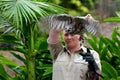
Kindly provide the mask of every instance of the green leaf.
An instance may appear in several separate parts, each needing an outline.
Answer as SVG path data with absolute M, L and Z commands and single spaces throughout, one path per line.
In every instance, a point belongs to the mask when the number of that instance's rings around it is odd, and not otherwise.
M 10 60 L 5 57 L 4 58 L 1 54 L 0 56 L 0 64 L 4 64 L 12 66 L 20 66 L 18 64 Z
M 38 41 L 40 41 L 39 48 L 37 49 L 41 50 L 39 49 L 43 50 L 46 50 L 48 45 L 47 42 L 48 41 L 44 38 L 42 38 Z
M 120 38 L 119 40 L 120 36 L 120 32 L 119 34 L 120 29 L 118 28 L 114 28 L 113 32 L 112 33 L 112 40 L 116 43 L 114 44 L 119 44 L 116 46 L 120 46 Z
M 116 79 L 118 75 L 117 70 L 112 67 L 112 65 L 111 65 L 107 62 L 106 61 L 102 61 L 102 70 L 104 74 L 105 74 L 107 75 L 103 77 L 108 77 L 109 79 L 114 78 Z
M 13 50 L 16 51 L 23 53 L 23 54 L 27 54 L 29 52 L 27 50 L 22 47 L 18 47 L 15 49 Z
M 115 39 L 116 41 L 117 35 L 118 28 L 114 28 L 113 32 L 112 33 L 112 38 L 113 42 Z
M 34 1 L 26 0 L 18 0 L 16 1 L 12 0 L 8 0 L 10 1 L 5 1 L 1 2 L 0 9 L 1 9 L 3 13 L 2 13 L 4 16 L 4 18 L 8 19 L 12 24 L 19 28 L 25 27 L 24 24 L 28 24 L 27 25 L 34 21 L 37 23 L 40 16 L 44 16 L 48 14 L 49 13 L 63 13 L 64 9 L 63 11 L 64 8 L 61 7 L 50 3 L 49 4 L 47 3 Z
M 117 80 L 120 80 L 120 76 L 119 77 L 118 75 Z
M 25 69 L 25 65 L 24 67 L 19 66 L 11 68 L 13 70 L 17 73 L 21 75 L 25 76 L 24 69 Z
M 12 43 L 18 40 L 17 38 L 11 35 L 4 34 L 6 35 L 1 35 L 0 38 L 4 40 L 6 42 L 11 42 Z
M 102 48 L 100 55 L 100 59 L 103 60 L 109 61 L 111 59 L 107 59 L 111 57 L 106 58 L 106 56 L 109 56 L 108 50 L 108 46 L 106 44 L 106 46 Z
M 116 14 L 119 18 L 120 16 L 120 11 L 117 11 Z
M 52 73 L 52 67 L 47 67 L 43 75 L 44 76 L 48 75 Z
M 0 75 L 3 77 L 7 80 L 8 79 L 8 75 L 5 70 L 2 64 L 0 64 Z
M 10 27 L 6 30 L 5 30 L 3 34 L 4 34 L 14 31 L 16 29 L 14 27 Z
M 25 63 L 23 64 L 26 64 L 26 60 L 21 56 L 20 55 L 15 53 L 16 52 L 10 52 L 12 55 L 21 61 Z M 22 54 L 22 53 L 21 52 L 21 54 Z
M 120 22 L 120 18 L 118 17 L 109 17 L 111 18 L 107 18 L 103 21 L 110 22 Z
M 5 26 L 6 25 L 0 24 L 0 28 L 4 28 Z
M 89 43 L 92 48 L 98 52 L 99 50 L 97 44 L 98 46 L 97 42 L 98 44 L 98 41 L 96 37 L 91 37 L 93 38 L 88 38 L 86 39 L 88 43 Z
M 99 47 L 98 45 L 100 52 L 102 50 L 105 45 L 104 46 L 103 38 L 105 37 L 101 36 L 99 42 L 98 41 Z

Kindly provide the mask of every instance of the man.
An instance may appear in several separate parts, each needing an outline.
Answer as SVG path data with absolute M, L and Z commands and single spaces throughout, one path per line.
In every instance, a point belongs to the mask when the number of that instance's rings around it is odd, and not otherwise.
M 88 49 L 83 46 L 83 36 L 82 32 L 81 34 L 73 34 L 66 31 L 67 30 L 59 30 L 51 29 L 49 33 L 48 41 L 49 47 L 50 52 L 53 58 L 53 75 L 52 80 L 88 80 L 88 79 L 90 75 L 89 70 L 90 70 L 89 66 L 90 64 L 89 60 L 87 61 L 84 56 L 84 54 L 88 53 L 88 51 L 91 55 L 94 63 L 95 63 L 95 67 L 97 64 L 97 69 L 93 70 L 99 73 L 97 74 L 100 74 L 101 66 L 99 56 L 97 52 L 93 50 L 86 50 Z M 66 44 L 67 45 L 63 46 L 60 38 L 60 32 L 62 31 L 63 33 L 64 39 Z M 87 15 L 85 18 L 93 19 L 91 15 Z M 95 79 L 98 80 L 98 79 L 99 78 Z M 93 65 L 92 67 L 94 67 Z

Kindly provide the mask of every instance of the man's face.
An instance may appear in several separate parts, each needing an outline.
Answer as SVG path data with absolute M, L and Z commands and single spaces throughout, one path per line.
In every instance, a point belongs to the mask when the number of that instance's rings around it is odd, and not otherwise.
M 79 40 L 80 35 L 76 34 L 70 34 L 64 31 L 63 30 L 64 39 L 68 47 L 70 47 L 78 45 L 80 41 Z

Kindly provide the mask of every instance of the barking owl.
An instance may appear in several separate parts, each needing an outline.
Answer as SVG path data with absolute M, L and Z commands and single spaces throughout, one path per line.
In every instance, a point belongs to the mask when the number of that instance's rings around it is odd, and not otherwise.
M 53 29 L 60 31 L 60 30 L 64 30 L 69 33 L 72 34 L 82 34 L 86 32 L 86 31 L 90 32 L 90 33 L 95 35 L 98 31 L 99 24 L 98 21 L 92 20 L 84 17 L 80 17 L 78 16 L 74 17 L 70 15 L 66 14 L 54 14 L 56 15 L 51 15 L 40 19 L 41 22 L 43 27 L 46 27 L 46 29 L 50 29 L 48 30 Z

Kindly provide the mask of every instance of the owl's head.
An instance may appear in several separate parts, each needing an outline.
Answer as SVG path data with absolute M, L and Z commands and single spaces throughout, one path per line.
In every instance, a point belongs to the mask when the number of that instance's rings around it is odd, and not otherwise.
M 74 34 L 84 34 L 84 33 L 86 30 L 85 26 L 89 25 L 88 20 L 84 18 L 80 17 L 75 17 L 74 20 L 75 21 L 70 24 L 66 26 L 65 25 L 65 30 L 67 33 Z

